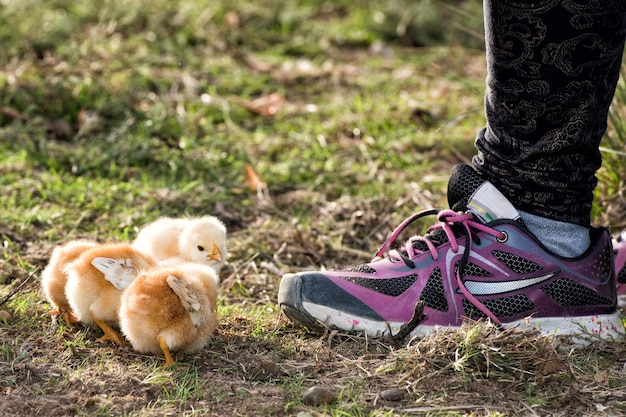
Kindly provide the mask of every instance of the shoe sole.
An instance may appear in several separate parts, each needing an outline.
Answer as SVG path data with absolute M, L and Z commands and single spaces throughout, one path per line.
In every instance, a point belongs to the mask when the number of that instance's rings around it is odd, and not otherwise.
M 404 323 L 383 322 L 349 314 L 324 306 L 311 303 L 303 302 L 301 294 L 301 281 L 297 274 L 286 274 L 279 290 L 278 303 L 285 315 L 294 322 L 299 323 L 311 329 L 334 329 L 346 332 L 364 332 L 371 337 L 378 338 L 397 334 Z M 620 314 L 617 312 L 609 314 L 565 317 L 549 317 L 545 318 L 529 317 L 502 325 L 506 328 L 516 328 L 521 330 L 534 329 L 546 336 L 569 336 L 576 344 L 586 344 L 596 339 L 611 341 L 625 338 L 625 332 L 624 323 Z M 435 333 L 440 329 L 455 328 L 459 326 L 419 325 L 409 333 L 413 337 L 422 337 Z M 326 317 L 322 321 L 314 317 Z

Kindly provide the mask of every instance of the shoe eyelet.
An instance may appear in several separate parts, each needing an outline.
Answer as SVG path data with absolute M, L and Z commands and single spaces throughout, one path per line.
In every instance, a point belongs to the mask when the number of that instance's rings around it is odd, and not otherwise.
M 496 240 L 500 243 L 505 243 L 508 239 L 508 234 L 506 232 L 502 231 L 499 232 L 503 234 L 503 237 L 501 238 L 496 237 Z

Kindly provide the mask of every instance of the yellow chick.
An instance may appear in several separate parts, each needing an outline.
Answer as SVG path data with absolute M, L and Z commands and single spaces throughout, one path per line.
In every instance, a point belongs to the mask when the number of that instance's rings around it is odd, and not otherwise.
M 133 243 L 134 247 L 150 255 L 158 262 L 165 261 L 169 264 L 176 264 L 184 262 L 194 262 L 208 265 L 219 271 L 224 264 L 226 253 L 226 227 L 216 216 L 205 216 L 198 218 L 161 218 L 149 224 L 142 229 Z
M 214 332 L 218 323 L 216 302 L 218 282 L 218 277 L 214 269 L 202 264 L 185 263 L 175 266 L 159 266 L 143 273 L 132 282 L 122 295 L 120 313 L 120 328 L 135 350 L 141 353 L 163 353 L 165 357 L 164 368 L 175 364 L 171 352 L 180 351 L 186 353 L 193 353 L 204 347 Z
M 65 268 L 86 250 L 96 247 L 97 243 L 92 241 L 82 240 L 75 240 L 62 245 L 55 247 L 48 263 L 41 275 L 41 284 L 44 295 L 52 307 L 50 314 L 53 316 L 61 316 L 67 325 L 70 329 L 77 320 L 71 310 L 69 303 L 65 294 L 65 290 L 67 279 Z
M 119 325 L 119 315 L 120 301 L 122 293 L 141 272 L 154 266 L 155 262 L 151 257 L 139 251 L 126 242 L 101 245 L 82 253 L 67 269 L 66 295 L 72 310 L 79 321 L 91 324 L 96 323 L 105 334 L 98 341 L 109 340 L 119 345 L 129 345 L 111 325 Z

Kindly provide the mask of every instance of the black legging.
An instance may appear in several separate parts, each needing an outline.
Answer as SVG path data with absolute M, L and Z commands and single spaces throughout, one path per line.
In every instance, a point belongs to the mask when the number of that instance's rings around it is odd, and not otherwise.
M 607 115 L 619 75 L 626 30 L 626 0 L 484 0 L 486 46 L 488 72 L 485 102 L 487 127 L 481 130 L 476 139 L 478 154 L 472 161 L 475 168 L 501 190 L 518 209 L 552 219 L 589 226 L 593 192 L 597 182 L 595 173 L 601 164 L 599 145 L 607 125 Z

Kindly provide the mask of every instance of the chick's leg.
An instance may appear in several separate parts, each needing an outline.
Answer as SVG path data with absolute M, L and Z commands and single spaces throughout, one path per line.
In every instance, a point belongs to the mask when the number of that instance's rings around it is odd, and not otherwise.
M 51 317 L 52 315 L 53 322 L 55 322 L 55 317 L 59 317 L 60 316 L 64 321 L 66 325 L 69 329 L 73 329 L 73 324 L 77 322 L 78 322 L 78 320 L 70 310 L 54 309 L 53 308 L 50 312 Z
M 164 366 L 163 364 L 163 368 L 166 368 L 175 365 L 175 363 L 171 354 L 168 346 L 164 337 L 163 336 L 159 336 L 159 345 L 164 355 L 166 360 Z
M 77 322 L 78 320 L 71 311 L 67 310 L 66 311 L 62 311 L 61 314 L 60 314 L 66 324 L 68 328 L 72 329 L 73 328 L 73 324 Z
M 129 346 L 129 343 L 125 340 L 123 338 L 118 332 L 111 327 L 105 322 L 96 318 L 92 312 L 90 314 L 93 321 L 101 328 L 105 335 L 96 340 L 100 341 L 104 341 L 108 340 L 113 342 L 121 346 Z
M 59 326 L 58 319 L 60 317 L 60 313 L 59 310 L 55 309 L 52 309 L 50 312 L 52 328 L 56 330 L 58 327 Z M 69 325 L 70 328 L 73 326 Z

